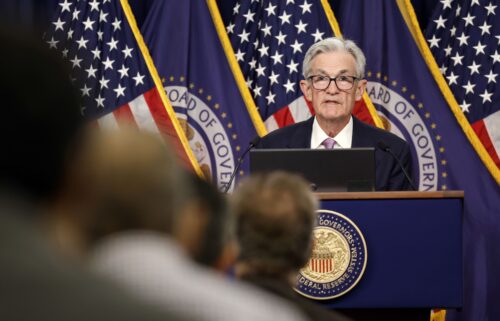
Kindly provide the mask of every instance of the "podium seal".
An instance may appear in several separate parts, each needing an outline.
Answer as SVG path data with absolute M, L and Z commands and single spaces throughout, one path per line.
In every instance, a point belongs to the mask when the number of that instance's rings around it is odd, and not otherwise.
M 302 295 L 317 300 L 323 300 L 335 298 L 343 295 L 352 289 L 361 279 L 367 263 L 367 249 L 365 240 L 359 228 L 347 217 L 337 212 L 326 210 L 319 210 L 316 225 L 313 232 L 313 244 L 312 255 L 306 266 L 301 269 L 298 275 L 295 290 Z

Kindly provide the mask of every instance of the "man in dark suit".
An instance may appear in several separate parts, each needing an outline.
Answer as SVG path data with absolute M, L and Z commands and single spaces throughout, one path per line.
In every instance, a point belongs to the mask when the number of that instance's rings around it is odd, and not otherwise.
M 405 176 L 395 157 L 399 159 L 407 172 L 411 174 L 411 158 L 409 146 L 406 142 L 393 134 L 366 124 L 357 119 L 351 114 L 356 101 L 361 101 L 367 82 L 364 78 L 365 58 L 360 48 L 352 41 L 339 38 L 327 38 L 311 46 L 305 56 L 303 64 L 303 79 L 300 84 L 304 97 L 312 104 L 316 115 L 305 121 L 273 131 L 261 139 L 256 148 L 340 148 L 375 147 L 376 175 L 376 190 L 380 191 L 393 190 L 406 190 L 411 189 L 411 184 Z

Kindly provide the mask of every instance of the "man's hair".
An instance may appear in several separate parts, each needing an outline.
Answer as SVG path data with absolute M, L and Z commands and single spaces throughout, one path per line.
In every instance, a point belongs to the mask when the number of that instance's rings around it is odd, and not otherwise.
M 234 223 L 227 207 L 227 202 L 224 196 L 213 183 L 208 182 L 193 173 L 189 173 L 190 190 L 184 197 L 185 202 L 193 203 L 197 202 L 200 207 L 203 214 L 207 215 L 207 222 L 203 232 L 202 240 L 200 246 L 199 251 L 193 259 L 199 263 L 208 266 L 213 266 L 223 251 L 224 246 L 234 237 Z
M 236 236 L 241 250 L 239 261 L 249 264 L 256 273 L 276 275 L 298 270 L 307 263 L 310 256 L 313 228 L 315 220 L 315 211 L 317 207 L 317 201 L 310 190 L 309 184 L 299 176 L 281 172 L 275 172 L 268 174 L 258 174 L 247 179 L 239 186 L 232 198 L 233 209 L 236 219 Z
M 188 193 L 189 187 L 186 181 L 184 172 L 178 164 L 174 154 L 159 137 L 132 129 L 122 129 L 121 131 L 96 133 L 96 137 L 90 138 L 81 161 L 79 175 L 83 188 L 91 190 L 83 193 L 89 196 L 89 209 L 83 220 L 89 242 L 92 244 L 109 235 L 129 230 L 144 230 L 168 233 L 172 230 L 174 223 L 178 216 L 180 207 L 183 202 L 182 197 Z
M 327 53 L 332 52 L 343 51 L 352 55 L 355 60 L 356 73 L 355 77 L 364 78 L 365 67 L 366 63 L 366 59 L 361 49 L 351 40 L 335 37 L 330 37 L 322 40 L 312 45 L 307 51 L 304 58 L 303 65 L 303 76 L 306 80 L 310 75 L 311 71 L 311 67 L 313 59 L 318 55 L 322 53 Z
M 62 180 L 72 153 L 78 148 L 79 137 L 83 124 L 78 96 L 69 79 L 69 68 L 61 62 L 61 56 L 50 50 L 41 41 L 19 31 L 6 28 L 0 30 L 0 88 L 2 119 L 0 130 L 0 147 L 2 155 L 0 165 L 0 184 L 5 188 L 13 189 L 37 200 L 50 200 L 61 188 Z

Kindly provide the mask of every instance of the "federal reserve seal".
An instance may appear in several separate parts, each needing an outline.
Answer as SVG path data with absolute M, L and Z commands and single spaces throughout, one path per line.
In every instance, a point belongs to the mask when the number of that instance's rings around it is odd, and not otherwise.
M 415 94 L 411 93 L 411 89 L 395 80 L 390 79 L 378 72 L 367 71 L 367 92 L 372 102 L 376 106 L 385 128 L 405 140 L 410 144 L 412 151 L 414 178 L 415 182 L 418 186 L 418 190 L 425 191 L 446 190 L 448 182 L 446 166 L 447 162 L 445 150 L 441 141 L 446 138 L 440 133 L 440 129 L 434 121 L 431 114 L 432 108 L 423 104 Z
M 199 165 L 205 177 L 210 180 L 215 181 L 219 187 L 224 188 L 228 181 L 234 169 L 235 157 L 231 143 L 230 134 L 219 117 L 216 108 L 211 108 L 208 101 L 204 101 L 204 96 L 200 94 L 196 94 L 189 92 L 188 88 L 184 86 L 171 85 L 165 87 L 169 99 L 176 113 L 178 119 Z
M 319 210 L 316 225 L 313 232 L 313 246 L 311 258 L 306 266 L 301 269 L 297 279 L 295 290 L 299 293 L 309 298 L 320 300 L 331 299 L 343 295 L 352 289 L 360 280 L 364 272 L 367 261 L 367 252 L 366 243 L 362 234 L 358 227 L 347 217 L 337 212 L 326 210 Z

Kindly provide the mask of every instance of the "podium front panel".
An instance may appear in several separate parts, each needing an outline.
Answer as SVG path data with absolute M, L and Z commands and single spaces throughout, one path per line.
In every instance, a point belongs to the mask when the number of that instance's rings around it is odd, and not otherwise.
M 435 198 L 427 199 L 417 198 L 415 199 L 379 199 L 321 200 L 321 209 L 334 211 L 346 216 L 356 224 L 364 236 L 367 247 L 367 264 L 362 278 L 357 285 L 341 297 L 322 302 L 332 308 L 427 308 L 436 307 L 457 308 L 462 306 L 463 287 L 462 282 L 462 198 Z

